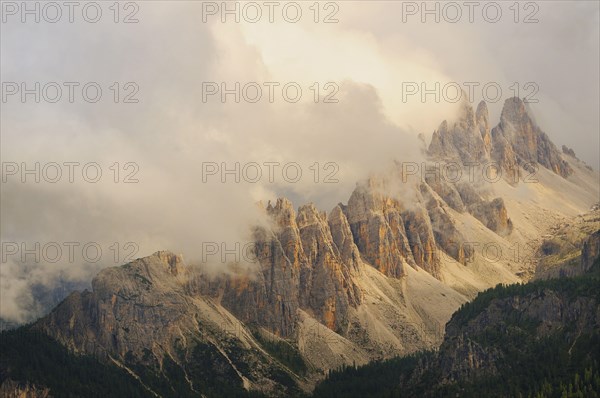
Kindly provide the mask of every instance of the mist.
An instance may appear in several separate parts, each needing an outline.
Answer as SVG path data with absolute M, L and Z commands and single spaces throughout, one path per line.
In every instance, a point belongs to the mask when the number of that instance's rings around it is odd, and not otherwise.
M 201 3 L 140 2 L 136 24 L 115 24 L 108 16 L 99 22 L 19 23 L 18 18 L 2 24 L 1 82 L 42 82 L 96 82 L 103 90 L 102 99 L 94 103 L 82 100 L 50 102 L 20 101 L 18 94 L 2 102 L 1 162 L 42 168 L 50 162 L 61 164 L 62 178 L 56 183 L 18 172 L 3 177 L 1 194 L 1 239 L 4 251 L 0 275 L 0 318 L 15 323 L 29 322 L 49 310 L 35 300 L 33 289 L 40 284 L 51 288 L 61 280 L 86 285 L 100 269 L 166 249 L 182 255 L 187 263 L 207 263 L 216 269 L 227 266 L 220 253 L 207 256 L 206 243 L 224 244 L 229 248 L 251 241 L 250 227 L 267 221 L 256 203 L 288 196 L 296 207 L 310 201 L 327 212 L 339 202 L 346 202 L 357 182 L 389 168 L 393 161 L 420 161 L 419 132 L 429 138 L 442 120 L 454 118 L 458 104 L 448 100 L 421 100 L 420 94 L 404 99 L 403 83 L 468 82 L 495 82 L 505 90 L 501 99 L 489 105 L 491 125 L 498 123 L 501 107 L 514 82 L 538 84 L 537 103 L 531 105 L 539 124 L 557 144 L 572 147 L 579 157 L 597 169 L 600 156 L 598 152 L 598 4 L 540 3 L 539 24 L 516 25 L 509 19 L 500 23 L 420 23 L 418 18 L 399 24 L 400 6 L 386 2 L 339 3 L 338 23 L 315 24 L 308 15 L 299 22 L 222 23 L 217 16 L 203 23 Z M 204 97 L 207 81 L 230 88 L 255 81 L 263 90 L 263 98 L 255 103 L 217 94 Z M 56 262 L 47 261 L 49 255 L 22 255 L 21 245 L 30 248 L 56 242 L 64 251 Z M 103 174 L 99 182 L 89 182 L 80 174 L 84 164 L 96 163 Z M 291 82 L 303 89 L 298 102 L 286 101 L 279 89 Z M 101 257 L 83 254 L 81 248 L 92 242 L 102 249 Z M 66 161 L 79 163 L 71 183 L 67 177 Z M 272 103 L 268 99 L 264 82 L 277 82 Z M 65 242 L 78 242 L 73 259 L 66 257 Z M 125 95 L 133 93 L 131 82 L 138 88 L 133 97 L 139 102 L 124 103 Z M 20 246 L 17 254 L 7 254 L 8 243 Z M 119 102 L 114 101 L 113 83 L 118 82 Z M 474 107 L 483 95 L 475 90 Z

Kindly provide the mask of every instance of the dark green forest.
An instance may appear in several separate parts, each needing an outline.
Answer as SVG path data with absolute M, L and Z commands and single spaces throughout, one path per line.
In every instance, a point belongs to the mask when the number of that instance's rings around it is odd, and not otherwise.
M 575 325 L 565 325 L 556 333 L 540 336 L 536 331 L 540 323 L 513 311 L 502 315 L 502 329 L 493 324 L 468 338 L 488 350 L 502 353 L 495 364 L 497 371 L 465 380 L 442 382 L 440 359 L 449 342 L 444 343 L 439 351 L 427 351 L 404 357 L 374 362 L 360 367 L 350 366 L 330 371 L 325 380 L 316 386 L 313 397 L 317 398 L 356 397 L 365 398 L 422 397 L 521 397 L 526 398 L 600 397 L 600 328 L 597 324 L 583 331 L 575 331 Z M 75 355 L 53 339 L 29 326 L 3 332 L 0 335 L 0 383 L 7 379 L 47 387 L 55 398 L 96 397 L 147 397 L 152 395 L 142 384 L 124 370 L 86 355 Z M 172 361 L 164 360 L 161 371 L 133 363 L 127 363 L 151 389 L 166 397 L 198 397 L 200 390 L 205 397 L 260 397 L 260 394 L 246 392 L 235 374 L 212 372 L 219 356 L 212 346 L 197 342 L 184 369 Z M 600 302 L 600 258 L 587 275 L 573 278 L 564 278 L 505 286 L 500 285 L 479 294 L 475 300 L 462 306 L 451 318 L 452 327 L 460 329 L 484 311 L 492 302 L 506 298 L 536 296 L 553 293 L 568 301 L 586 298 Z M 271 341 L 258 333 L 254 333 L 257 339 L 269 353 L 298 374 L 306 373 L 308 368 L 296 348 L 282 341 Z M 292 386 L 294 382 L 281 371 L 281 383 Z M 185 373 L 193 376 L 194 392 L 185 378 Z M 301 394 L 298 390 L 292 389 L 291 394 Z
M 314 398 L 359 397 L 363 398 L 428 397 L 507 397 L 556 398 L 571 397 L 592 398 L 600 396 L 600 324 L 579 334 L 575 329 L 575 325 L 566 325 L 557 333 L 541 337 L 536 332 L 537 322 L 522 316 L 516 310 L 504 318 L 502 329 L 491 325 L 481 333 L 468 337 L 487 349 L 494 349 L 502 353 L 497 363 L 497 373 L 455 382 L 442 383 L 439 358 L 444 356 L 439 352 L 424 352 L 410 356 L 372 363 L 359 367 L 350 366 L 331 371 L 325 380 L 317 386 L 314 392 Z M 553 292 L 569 300 L 585 297 L 595 299 L 596 306 L 600 301 L 600 257 L 587 274 L 573 278 L 563 278 L 504 286 L 500 285 L 482 292 L 471 302 L 464 304 L 453 316 L 451 322 L 461 328 L 487 308 L 492 301 L 519 296 L 541 295 Z
M 111 396 L 130 397 L 145 397 L 149 394 L 136 380 L 123 370 L 117 367 L 101 363 L 93 357 L 84 355 L 80 356 L 71 354 L 66 348 L 41 332 L 32 330 L 26 326 L 15 330 L 2 332 L 0 336 L 0 383 L 8 378 L 17 382 L 27 382 L 49 388 L 53 397 L 58 398 L 94 397 L 102 398 Z

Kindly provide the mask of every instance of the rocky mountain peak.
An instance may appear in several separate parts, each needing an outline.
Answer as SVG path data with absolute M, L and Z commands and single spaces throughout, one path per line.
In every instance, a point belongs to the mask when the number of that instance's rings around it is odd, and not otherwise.
M 360 255 L 359 251 L 354 241 L 351 229 L 343 209 L 343 205 L 339 204 L 333 208 L 328 217 L 328 221 L 331 232 L 332 238 L 339 251 L 342 261 L 350 266 L 354 271 L 358 271 L 359 267 Z
M 579 159 L 573 149 L 566 146 L 567 145 L 562 145 L 562 151 L 563 153 L 576 159 L 579 160 Z
M 291 202 L 286 198 L 278 198 L 274 207 L 269 200 L 266 210 L 267 210 L 267 214 L 271 216 L 276 223 L 281 227 L 295 225 L 296 214 L 293 206 Z
M 507 121 L 513 123 L 530 123 L 531 121 L 526 109 L 525 104 L 519 97 L 512 97 L 505 100 L 501 114 L 501 121 Z
M 489 126 L 489 113 L 488 109 L 487 104 L 486 102 L 482 100 L 478 105 L 476 111 L 476 121 L 479 123 L 484 123 Z
M 185 265 L 183 261 L 183 257 L 181 255 L 177 255 L 169 251 L 158 251 L 152 255 L 158 257 L 159 261 L 165 265 L 170 273 L 175 276 L 179 275 L 183 273 L 185 269 Z
M 468 128 L 474 126 L 476 121 L 476 115 L 474 110 L 468 99 L 467 95 L 463 92 L 462 100 L 459 105 L 459 122 L 463 124 Z
M 495 141 L 492 145 L 505 146 L 504 139 L 511 147 L 515 159 L 506 159 L 507 156 L 512 156 L 505 149 L 500 153 L 502 157 L 496 160 L 501 161 L 501 166 L 505 166 L 509 163 L 515 163 L 523 167 L 534 168 L 537 163 L 560 175 L 566 177 L 572 174 L 573 170 L 563 158 L 555 145 L 549 138 L 537 125 L 529 114 L 525 103 L 520 98 L 514 97 L 506 100 L 504 104 L 499 125 L 493 129 L 492 135 Z
M 330 224 L 334 224 L 334 225 L 346 223 L 347 225 L 347 221 L 343 208 L 345 207 L 342 203 L 338 203 L 330 212 L 328 216 L 328 220 Z
M 458 119 L 453 125 L 444 120 L 433 134 L 427 153 L 431 158 L 462 162 L 464 164 L 483 162 L 487 159 L 491 159 L 498 163 L 503 172 L 504 177 L 511 183 L 516 184 L 520 175 L 518 167 L 525 167 L 532 171 L 539 164 L 564 177 L 569 176 L 573 171 L 560 152 L 545 133 L 539 128 L 529 113 L 525 102 L 517 97 L 506 99 L 503 107 L 499 124 L 490 131 L 489 112 L 485 101 L 480 101 L 475 112 L 469 102 L 465 100 L 461 102 Z
M 485 154 L 488 159 L 491 156 L 492 146 L 492 141 L 489 120 L 489 113 L 487 105 L 485 101 L 481 101 L 477 106 L 476 115 L 476 123 L 482 138 L 484 145 Z
M 464 99 L 459 106 L 459 112 L 457 121 L 450 125 L 447 121 L 443 121 L 437 130 L 433 133 L 432 140 L 429 147 L 429 155 L 438 159 L 445 159 L 455 161 L 459 161 L 465 164 L 473 162 L 477 162 L 489 155 L 489 150 L 486 150 L 483 134 L 477 121 L 476 114 L 468 100 Z
M 447 120 L 443 120 L 440 124 L 437 130 L 437 134 L 441 136 L 448 132 L 448 128 L 449 130 L 449 125 Z
M 313 203 L 301 206 L 298 210 L 298 214 L 296 218 L 296 223 L 300 229 L 308 225 L 322 223 L 326 222 L 327 217 L 325 213 L 319 211 Z

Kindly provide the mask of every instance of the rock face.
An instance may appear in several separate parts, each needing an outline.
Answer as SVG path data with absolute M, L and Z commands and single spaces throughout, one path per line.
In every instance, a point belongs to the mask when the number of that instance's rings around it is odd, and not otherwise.
M 558 333 L 564 333 L 563 339 L 569 340 L 574 344 L 579 334 L 599 333 L 600 310 L 598 301 L 593 297 L 595 293 L 590 291 L 575 299 L 569 296 L 568 292 L 556 291 L 547 288 L 530 293 L 513 295 L 492 300 L 476 315 L 466 320 L 456 314 L 447 326 L 445 340 L 440 348 L 438 360 L 442 384 L 468 381 L 480 377 L 497 375 L 505 364 L 507 355 L 515 355 L 506 351 L 505 347 L 486 344 L 485 334 L 495 329 L 505 331 L 512 328 L 510 334 L 520 330 L 523 347 L 517 346 L 510 349 L 527 349 L 528 341 L 552 336 Z M 532 331 L 531 325 L 537 325 Z
M 518 183 L 522 172 L 520 171 L 516 153 L 513 149 L 512 145 L 496 126 L 491 132 L 492 138 L 492 146 L 491 157 L 497 164 L 505 180 L 514 185 Z
M 347 206 L 343 208 L 348 220 L 354 241 L 363 260 L 389 277 L 400 278 L 405 275 L 405 265 L 423 269 L 439 279 L 440 251 L 444 251 L 458 262 L 466 264 L 473 254 L 471 249 L 464 245 L 466 238 L 455 228 L 453 219 L 446 209 L 450 207 L 460 212 L 464 212 L 466 208 L 459 193 L 454 186 L 436 178 L 417 184 L 410 207 L 405 207 L 401 200 L 394 198 L 385 180 L 371 179 L 363 184 L 359 184 L 353 193 Z M 489 213 L 489 218 L 495 220 L 496 216 Z M 480 212 L 487 215 L 485 209 Z
M 191 306 L 181 298 L 186 294 L 183 283 L 186 279 L 180 257 L 167 252 L 157 252 L 153 256 L 138 260 L 124 267 L 103 269 L 92 281 L 93 291 L 76 292 L 71 295 L 40 324 L 47 333 L 61 341 L 67 342 L 67 346 L 77 352 L 87 352 L 102 357 L 113 354 L 123 356 L 130 351 L 142 356 L 141 347 L 152 347 L 161 342 L 162 327 L 182 328 L 191 329 L 195 328 L 193 319 L 182 319 L 183 314 L 193 312 Z M 155 328 L 158 323 L 161 328 Z
M 435 197 L 431 188 L 425 184 L 421 184 L 421 192 L 426 204 L 426 208 L 428 213 L 431 224 L 431 229 L 436 242 L 439 247 L 453 258 L 460 263 L 465 264 L 469 261 L 473 254 L 472 248 L 464 244 L 466 240 L 462 233 L 455 226 L 451 216 L 444 206 L 442 201 Z M 432 273 L 437 274 L 437 271 Z
M 460 213 L 469 212 L 479 220 L 488 228 L 502 236 L 509 235 L 513 228 L 502 199 L 498 198 L 491 201 L 484 200 L 471 185 L 450 183 L 437 176 L 428 175 L 423 182 L 415 184 L 410 206 L 403 204 L 401 200 L 395 198 L 387 180 L 372 178 L 356 187 L 346 207 L 340 207 L 346 215 L 354 241 L 363 260 L 387 276 L 401 279 L 405 274 L 404 266 L 418 267 L 425 270 L 435 277 L 439 279 L 440 251 L 445 252 L 460 263 L 465 264 L 471 259 L 473 252 L 469 245 L 464 245 L 466 239 L 455 226 L 453 218 L 447 209 L 450 208 Z
M 302 300 L 304 307 L 311 310 L 317 319 L 330 329 L 340 331 L 347 325 L 347 315 L 349 306 L 356 307 L 361 302 L 360 291 L 352 279 L 352 269 L 342 259 L 339 249 L 334 242 L 325 213 L 319 213 L 312 204 L 300 208 L 297 221 L 303 248 L 308 262 L 311 266 L 304 280 L 304 286 L 306 292 Z M 337 236 L 348 231 L 336 231 Z M 339 228 L 343 228 L 344 224 L 339 224 Z
M 600 252 L 600 208 L 580 215 L 570 222 L 562 222 L 554 226 L 544 235 L 536 254 L 537 260 L 535 279 L 546 279 L 579 276 L 589 271 Z
M 104 269 L 92 281 L 93 290 L 73 293 L 46 317 L 35 324 L 34 328 L 41 330 L 75 352 L 91 354 L 109 363 L 124 367 L 134 374 L 140 369 L 146 369 L 137 375 L 150 393 L 161 394 L 160 388 L 176 388 L 179 394 L 188 394 L 199 389 L 210 388 L 211 383 L 222 383 L 242 390 L 249 387 L 276 395 L 285 395 L 297 388 L 292 380 L 297 376 L 266 354 L 253 337 L 252 332 L 213 300 L 198 296 L 192 285 L 191 269 L 183 264 L 181 257 L 163 251 L 122 266 Z M 180 380 L 175 378 L 175 374 L 185 374 L 182 386 Z M 197 365 L 200 360 L 211 364 L 206 367 Z M 280 377 L 279 383 L 272 380 Z
M 430 219 L 426 209 L 420 208 L 404 211 L 403 215 L 405 222 L 405 229 L 407 233 L 409 243 L 415 263 L 418 266 L 429 271 L 436 276 L 439 269 L 440 260 Z
M 389 396 L 401 392 L 402 396 L 434 397 L 525 396 L 543 396 L 551 391 L 559 395 L 593 396 L 598 388 L 597 358 L 600 351 L 600 294 L 600 276 L 597 270 L 583 277 L 510 286 L 500 286 L 481 293 L 478 297 L 455 312 L 446 328 L 446 334 L 439 350 L 422 353 L 415 357 L 407 357 L 371 364 L 358 369 L 341 370 L 315 388 L 315 397 L 350 396 L 365 384 L 369 385 L 368 393 L 374 396 Z
M 300 304 L 300 286 L 302 278 L 306 278 L 309 266 L 304 253 L 297 224 L 295 211 L 289 201 L 281 199 L 273 207 L 270 203 L 266 210 L 273 220 L 274 226 L 273 230 L 258 228 L 254 231 L 256 256 L 259 261 L 260 271 L 253 280 L 245 275 L 226 278 L 221 281 L 220 289 L 214 292 L 204 291 L 200 293 L 222 296 L 221 300 L 224 306 L 234 313 L 242 321 L 248 323 L 258 323 L 277 335 L 284 336 L 291 335 L 294 330 L 296 312 Z
M 538 164 L 543 166 L 564 177 L 571 175 L 574 171 L 562 157 L 560 152 L 547 136 L 534 122 L 527 111 L 525 105 L 521 99 L 515 97 L 506 100 L 502 111 L 500 123 L 490 131 L 489 115 L 486 103 L 482 101 L 475 112 L 468 102 L 462 102 L 458 121 L 451 125 L 445 120 L 433 134 L 428 152 L 431 157 L 448 161 L 458 161 L 464 165 L 479 164 L 491 161 L 495 162 L 499 167 L 503 177 L 508 181 L 514 184 L 518 183 L 520 176 L 519 166 L 534 171 Z M 563 149 L 564 153 L 574 157 L 572 151 Z
M 513 226 L 512 222 L 508 216 L 508 213 L 502 198 L 496 198 L 491 201 L 482 201 L 471 204 L 468 208 L 470 213 L 479 220 L 489 229 L 502 236 L 508 235 L 512 232 Z
M 203 293 L 220 296 L 222 304 L 244 322 L 259 324 L 279 336 L 288 337 L 295 335 L 296 310 L 306 311 L 333 331 L 345 330 L 350 309 L 358 307 L 362 301 L 361 292 L 354 280 L 363 261 L 386 276 L 397 279 L 405 278 L 407 266 L 423 269 L 436 278 L 440 277 L 440 250 L 444 252 L 464 265 L 473 257 L 473 248 L 464 244 L 466 239 L 454 224 L 454 220 L 447 210 L 448 204 L 425 182 L 416 187 L 414 202 L 409 210 L 390 193 L 389 180 L 372 178 L 357 185 L 346 206 L 339 204 L 327 215 L 317 210 L 313 204 L 300 207 L 297 215 L 287 199 L 278 199 L 274 206 L 269 204 L 266 210 L 273 220 L 274 230 L 256 229 L 257 252 L 262 273 L 254 280 L 239 280 L 234 277 L 224 281 L 221 290 Z M 504 227 L 508 230 L 509 221 L 501 201 L 493 201 L 489 205 L 473 191 L 472 197 L 465 196 L 468 206 L 477 206 L 473 212 L 489 226 L 497 231 Z M 430 181 L 452 206 L 463 211 L 467 208 L 455 187 L 442 182 Z
M 351 195 L 347 206 L 343 209 L 346 216 L 356 245 L 364 260 L 386 275 L 398 278 L 405 274 L 404 263 L 410 255 L 406 234 L 398 203 L 382 194 L 379 190 L 383 188 L 383 183 L 372 179 L 364 185 L 360 184 Z
M 427 185 L 440 196 L 443 201 L 437 201 L 438 205 L 446 205 L 460 213 L 468 212 L 476 218 L 489 229 L 502 236 L 507 236 L 512 232 L 513 226 L 502 198 L 496 198 L 490 201 L 484 199 L 471 184 L 465 182 L 461 182 L 454 184 L 449 183 L 440 178 L 426 178 Z
M 491 134 L 498 136 L 496 140 L 500 141 L 500 136 L 504 137 L 511 146 L 516 156 L 516 160 L 519 165 L 536 164 L 538 163 L 543 166 L 564 177 L 571 175 L 573 171 L 566 161 L 562 159 L 561 154 L 545 133 L 535 124 L 529 115 L 522 100 L 515 97 L 506 100 L 502 111 L 500 123 Z M 502 150 L 499 154 L 505 154 L 506 150 Z M 505 159 L 505 161 L 512 162 L 512 160 Z
M 273 230 L 258 229 L 255 233 L 257 255 L 261 271 L 255 280 L 233 278 L 225 281 L 221 294 L 223 305 L 245 322 L 258 323 L 277 335 L 288 337 L 293 335 L 295 330 L 297 310 L 303 308 L 332 330 L 339 330 L 345 326 L 348 309 L 361 303 L 361 294 L 351 275 L 357 271 L 359 252 L 352 240 L 351 230 L 342 211 L 334 209 L 329 220 L 312 205 L 302 206 L 297 215 L 287 199 L 278 199 L 274 207 L 270 204 L 266 209 L 276 225 Z
M 426 184 L 438 194 L 445 203 L 453 209 L 460 213 L 466 212 L 465 204 L 458 189 L 457 185 L 448 182 L 443 178 L 439 176 L 427 175 L 426 174 L 425 179 Z
M 562 145 L 562 151 L 563 153 L 576 159 L 578 159 L 573 149 L 570 148 L 565 145 Z
M 483 140 L 484 150 L 488 158 L 491 154 L 492 143 L 491 138 L 491 133 L 489 119 L 489 112 L 485 101 L 481 101 L 478 105 L 476 112 L 476 122 L 480 132 Z
M 433 134 L 429 149 L 429 154 L 434 157 L 461 161 L 464 164 L 479 162 L 489 156 L 489 144 L 490 140 L 489 133 L 488 113 L 485 103 L 479 105 L 476 114 L 468 102 L 464 101 L 461 105 L 458 121 L 451 125 L 446 121 L 442 122 L 438 129 Z
M 339 204 L 329 213 L 328 221 L 334 244 L 339 250 L 342 261 L 349 266 L 350 270 L 358 273 L 360 260 L 360 252 L 355 244 L 350 226 L 342 208 L 343 205 Z
M 586 271 L 590 270 L 594 263 L 600 256 L 600 229 L 591 235 L 585 242 L 582 249 L 581 258 L 581 265 L 583 270 Z
M 185 265 L 181 257 L 169 252 L 159 252 L 120 267 L 104 269 L 92 280 L 92 291 L 74 292 L 35 326 L 76 353 L 87 353 L 127 368 L 142 379 L 151 393 L 162 385 L 176 388 L 168 369 L 175 367 L 182 377 L 178 388 L 201 391 L 197 380 L 213 380 L 244 390 L 257 390 L 284 397 L 311 383 L 319 371 L 434 347 L 442 340 L 439 332 L 453 311 L 483 286 L 496 283 L 511 272 L 499 264 L 468 264 L 477 259 L 474 247 L 466 242 L 483 236 L 506 244 L 514 228 L 503 198 L 493 198 L 480 182 L 452 181 L 429 172 L 420 179 L 399 183 L 400 167 L 388 175 L 374 176 L 357 184 L 346 205 L 339 203 L 328 214 L 309 204 L 295 209 L 290 201 L 282 197 L 262 208 L 269 223 L 253 228 L 255 263 L 251 271 L 236 270 L 215 276 L 203 270 Z M 433 135 L 428 151 L 427 167 L 442 159 L 464 164 L 497 161 L 510 183 L 517 183 L 521 168 L 534 161 L 566 177 L 571 171 L 544 133 L 532 121 L 519 99 L 507 101 L 500 124 L 491 131 L 486 103 L 480 103 L 476 111 L 467 103 L 462 104 L 460 118 L 451 125 L 444 121 Z M 440 357 L 445 380 L 468 376 L 479 369 L 493 370 L 498 355 L 450 324 L 447 355 Z M 581 258 L 588 269 L 600 250 L 600 231 L 586 242 Z M 307 377 L 268 349 L 274 349 L 288 359 L 296 354 L 309 362 L 314 373 Z M 535 300 L 531 303 L 504 301 L 498 305 L 503 308 L 539 308 L 563 303 Z M 482 326 L 497 313 L 489 312 L 479 320 Z M 489 271 L 485 278 L 473 282 L 482 268 Z M 519 280 L 511 274 L 500 282 Z M 543 313 L 530 313 L 546 323 Z M 195 366 L 200 361 L 207 367 Z

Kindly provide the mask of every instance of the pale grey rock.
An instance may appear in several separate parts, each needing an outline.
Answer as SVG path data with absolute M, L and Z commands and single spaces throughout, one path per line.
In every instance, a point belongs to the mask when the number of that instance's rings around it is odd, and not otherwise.
M 501 135 L 510 143 L 515 154 L 519 165 L 531 163 L 537 163 L 566 178 L 574 172 L 566 161 L 562 159 L 561 154 L 545 133 L 537 126 L 528 113 L 524 102 L 517 97 L 513 97 L 506 100 L 503 108 L 499 125 L 496 128 L 496 134 Z
M 581 260 L 581 265 L 584 271 L 588 271 L 593 265 L 600 255 L 600 230 L 598 230 L 589 236 L 589 238 L 585 242 L 582 249 Z
M 367 262 L 386 275 L 398 278 L 405 274 L 403 261 L 409 254 L 406 247 L 397 244 L 404 239 L 398 235 L 403 233 L 400 223 L 394 231 L 390 225 L 386 216 L 392 211 L 397 210 L 397 203 L 379 193 L 375 192 L 375 181 L 371 180 L 366 184 L 359 184 L 352 194 L 347 205 L 344 210 L 353 235 L 354 241 L 362 256 Z M 395 215 L 390 215 L 390 219 L 394 220 Z
M 486 146 L 486 137 L 481 130 L 489 129 L 487 122 L 487 110 L 482 107 L 478 107 L 479 112 L 476 119 L 476 114 L 468 101 L 464 100 L 460 105 L 460 112 L 458 121 L 451 125 L 446 121 L 442 122 L 437 130 L 433 133 L 432 140 L 429 149 L 429 155 L 435 158 L 455 161 L 459 161 L 464 165 L 468 164 L 481 163 L 489 154 L 489 145 Z

